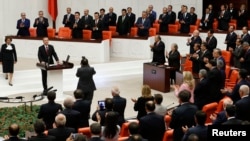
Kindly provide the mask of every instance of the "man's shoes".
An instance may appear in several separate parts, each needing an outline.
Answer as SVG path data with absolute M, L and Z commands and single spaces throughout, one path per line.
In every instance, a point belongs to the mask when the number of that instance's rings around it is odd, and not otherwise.
M 8 75 L 6 75 L 5 77 L 6 81 L 8 79 Z
M 11 83 L 8 84 L 11 86 L 13 86 L 13 84 Z

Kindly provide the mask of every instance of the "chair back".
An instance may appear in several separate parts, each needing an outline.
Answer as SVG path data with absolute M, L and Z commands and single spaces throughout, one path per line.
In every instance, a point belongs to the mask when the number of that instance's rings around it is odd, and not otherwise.
M 109 43 L 111 47 L 112 34 L 112 31 L 102 31 L 102 39 L 104 40 L 109 39 Z
M 233 26 L 236 30 L 237 26 L 237 23 L 229 22 L 229 26 Z
M 181 23 L 180 25 L 179 20 L 176 20 L 175 23 L 175 25 L 179 26 L 178 27 L 178 31 L 179 31 L 181 27 Z
M 165 115 L 164 120 L 167 127 L 166 129 L 168 129 L 171 121 L 171 116 L 169 115 Z
M 120 131 L 119 137 L 125 137 L 129 136 L 129 131 L 128 127 L 131 122 L 138 122 L 136 123 L 140 122 L 137 120 L 136 121 L 132 121 L 126 122 L 123 123 Z
M 193 33 L 194 30 L 198 30 L 198 26 L 194 25 L 190 25 L 190 33 Z
M 82 133 L 82 134 L 87 136 L 88 139 L 89 137 L 90 139 L 91 135 L 90 127 L 84 127 L 82 128 L 78 128 L 78 133 Z
M 224 96 L 219 102 L 217 108 L 215 112 L 215 114 L 217 114 L 222 111 L 223 111 L 223 110 L 224 106 L 223 108 L 224 102 L 224 100 L 229 99 L 231 98 L 227 96 Z
M 52 28 L 47 28 L 48 37 L 51 38 L 55 38 L 56 33 L 56 29 Z
M 131 37 L 136 37 L 137 36 L 138 28 L 139 27 L 131 27 L 130 34 Z
M 222 55 L 222 56 L 225 60 L 225 63 L 227 63 L 223 65 L 230 65 L 231 56 L 231 52 L 229 51 L 223 50 L 221 51 Z
M 130 137 L 128 136 L 126 137 L 120 137 L 119 136 L 118 141 L 125 141 Z
M 174 129 L 169 129 L 171 130 L 166 130 L 163 137 L 162 141 L 173 141 L 173 133 Z
M 197 18 L 195 25 L 198 27 L 200 27 L 201 19 L 199 18 Z
M 157 35 L 159 32 L 160 24 L 158 23 L 153 23 L 153 28 L 157 29 L 156 30 Z
M 213 25 L 213 30 L 217 30 L 218 28 L 218 21 L 216 20 L 214 20 Z
M 72 30 L 68 27 L 60 27 L 58 33 L 58 38 L 71 39 L 72 35 L 71 37 Z
M 176 24 L 169 24 L 168 27 L 168 33 L 177 34 L 178 32 L 178 25 Z
M 149 36 L 156 36 L 156 28 L 152 28 L 152 26 L 149 30 Z
M 182 63 L 183 71 L 188 71 L 192 72 L 192 63 L 193 63 L 190 59 L 189 61 L 189 57 L 186 57 L 185 62 L 183 65 Z
M 92 31 L 90 30 L 82 30 L 83 35 L 83 39 L 86 40 L 91 40 L 92 36 Z
M 236 70 L 232 70 L 231 74 L 230 75 L 228 83 L 235 83 L 236 85 L 238 78 L 238 74 L 240 73 Z
M 36 30 L 36 28 L 29 28 L 30 36 L 31 37 L 37 37 Z
M 231 67 L 228 65 L 226 65 L 225 68 L 226 80 L 228 80 L 231 72 Z
M 113 32 L 112 33 L 112 36 L 116 36 L 116 26 L 109 26 L 109 31 Z
M 206 113 L 207 116 L 205 124 L 206 123 L 210 123 L 213 121 L 210 119 L 210 115 L 215 113 L 216 109 L 217 109 L 218 103 L 217 102 L 213 102 L 208 104 L 207 104 L 203 106 L 202 111 Z

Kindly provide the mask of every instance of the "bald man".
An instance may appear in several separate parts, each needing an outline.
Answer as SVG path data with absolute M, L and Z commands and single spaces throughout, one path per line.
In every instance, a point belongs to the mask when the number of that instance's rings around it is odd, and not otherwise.
M 104 18 L 104 23 L 105 27 L 104 25 L 104 30 L 109 30 L 109 26 L 116 26 L 117 14 L 112 11 L 114 10 L 113 7 L 110 7 L 109 9 L 109 13 L 106 14 Z
M 18 30 L 17 36 L 30 36 L 29 27 L 30 29 L 30 20 L 26 18 L 26 13 L 22 12 L 21 15 L 21 19 L 18 20 L 17 23 L 16 27 Z
M 27 141 L 23 139 L 20 139 L 18 136 L 20 128 L 18 124 L 14 123 L 10 125 L 9 128 L 9 135 L 5 135 L 4 137 L 4 141 Z
M 249 90 L 249 86 L 247 85 L 243 85 L 241 86 L 240 87 L 239 92 L 241 99 L 239 100 L 235 103 L 236 109 L 236 118 L 240 119 L 241 120 L 245 121 L 245 120 L 250 122 L 250 101 Z
M 190 48 L 189 54 L 193 54 L 195 52 L 194 49 L 194 45 L 197 43 L 201 44 L 202 42 L 202 41 L 200 37 L 199 32 L 198 30 L 194 30 L 192 35 L 194 36 L 190 38 L 188 38 L 188 40 L 187 45 L 191 47 Z

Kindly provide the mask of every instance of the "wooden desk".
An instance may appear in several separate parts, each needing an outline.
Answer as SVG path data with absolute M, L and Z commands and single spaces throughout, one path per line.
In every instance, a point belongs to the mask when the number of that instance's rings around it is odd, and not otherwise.
M 158 66 L 151 63 L 144 63 L 143 66 L 143 82 L 144 86 L 146 84 L 150 86 L 151 88 L 162 92 L 165 93 L 170 91 L 170 73 L 171 67 L 163 66 Z

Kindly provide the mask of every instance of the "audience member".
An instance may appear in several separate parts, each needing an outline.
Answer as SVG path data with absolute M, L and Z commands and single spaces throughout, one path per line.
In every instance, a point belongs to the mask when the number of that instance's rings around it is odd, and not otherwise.
M 212 19 L 216 18 L 217 16 L 217 14 L 216 16 L 213 8 L 213 6 L 214 5 L 210 4 L 208 6 L 210 14 L 212 15 Z
M 229 3 L 229 7 L 228 10 L 230 13 L 230 18 L 233 19 L 237 19 L 238 15 L 237 14 L 238 12 L 235 8 L 233 3 L 231 3 L 233 2 Z
M 200 32 L 198 30 L 194 30 L 192 34 L 192 37 L 187 39 L 187 45 L 190 46 L 189 54 L 193 54 L 194 52 L 194 44 L 197 43 L 201 44 L 202 42 L 200 35 L 199 36 Z
M 165 126 L 164 116 L 156 114 L 154 111 L 155 109 L 155 104 L 152 100 L 146 102 L 145 107 L 147 114 L 139 119 L 139 132 L 141 136 L 149 141 L 162 141 L 163 136 L 165 132 L 166 127 Z
M 12 82 L 14 70 L 14 64 L 18 63 L 17 62 L 17 56 L 15 44 L 12 43 L 12 37 L 8 36 L 6 36 L 5 39 L 5 43 L 3 44 L 2 45 L 0 49 L 0 64 L 2 64 L 2 71 L 5 75 L 5 79 L 9 81 L 8 82 L 9 86 L 13 86 L 13 82 Z
M 202 53 L 200 49 L 200 45 L 201 46 L 199 43 L 195 43 L 194 46 L 194 53 L 192 54 L 187 54 L 187 59 L 189 56 L 189 60 L 193 61 L 192 62 L 192 73 L 197 74 L 198 74 L 200 69 L 200 65 L 199 58 L 201 57 L 201 53 Z
M 71 28 L 72 32 L 72 38 L 78 39 L 82 39 L 83 35 L 82 37 L 83 23 L 83 22 L 80 18 L 80 12 L 76 11 L 78 12 L 75 12 L 75 20 L 73 21 L 75 21 L 70 28 Z
M 124 114 L 127 102 L 126 98 L 120 96 L 120 91 L 118 87 L 116 86 L 114 86 L 111 91 L 113 103 L 113 111 L 117 112 L 119 113 L 118 120 L 118 124 L 121 128 L 122 126 L 122 125 L 125 121 L 125 119 Z
M 168 32 L 168 24 L 175 24 L 176 18 L 176 14 L 173 10 L 172 12 L 172 5 L 168 5 L 167 9 L 166 18 L 166 24 L 167 22 L 166 28 L 166 32 Z
M 242 47 L 243 45 L 244 55 L 242 55 L 240 59 L 241 67 L 242 69 L 246 69 L 248 71 L 248 75 L 250 75 L 250 64 L 249 66 L 250 62 L 250 50 L 249 43 L 247 42 L 243 42 L 243 43 Z
M 227 121 L 223 122 L 222 125 L 241 125 L 242 124 L 242 120 L 239 119 L 235 117 L 236 109 L 235 105 L 227 105 L 226 108 L 226 113 Z
M 104 26 L 105 18 L 102 20 L 99 19 L 99 13 L 97 12 L 94 13 L 94 18 L 92 22 L 92 38 L 95 39 L 102 39 L 102 31 L 104 30 Z
M 240 38 L 243 43 L 246 42 L 250 43 L 250 34 L 248 32 L 248 26 L 244 26 L 243 28 L 242 26 L 242 33 L 240 37 L 237 38 Z
M 55 91 L 49 91 L 47 95 L 48 103 L 44 104 L 41 105 L 40 108 L 37 118 L 38 116 L 38 119 L 42 119 L 44 122 L 46 126 L 46 130 L 51 129 L 53 128 L 53 124 L 55 120 L 56 115 L 61 111 L 63 110 L 62 107 L 62 105 L 58 103 L 55 103 L 56 95 Z
M 221 30 L 225 31 L 228 30 L 230 20 L 231 16 L 230 18 L 230 12 L 229 12 L 225 9 L 225 5 L 223 3 L 220 8 L 220 10 L 218 18 L 218 29 Z
M 211 52 L 213 52 L 213 51 L 217 46 L 217 39 L 218 38 L 214 37 L 213 33 L 214 35 L 214 31 L 215 30 L 212 29 L 208 30 L 206 40 L 207 45 L 207 49 Z
M 188 9 L 186 5 L 183 7 L 182 13 L 180 17 L 179 22 L 181 24 L 180 31 L 182 33 L 189 33 L 190 31 L 191 17 L 190 13 L 187 12 L 187 8 Z
M 168 9 L 165 7 L 163 7 L 162 11 L 162 15 L 161 13 L 158 19 L 158 22 L 160 27 L 159 28 L 159 32 L 168 32 L 168 26 L 170 18 L 171 17 L 166 15 L 168 15 Z
M 24 139 L 22 139 L 18 137 L 19 132 L 20 128 L 18 124 L 14 123 L 13 123 L 8 127 L 9 135 L 5 135 L 4 137 L 4 141 L 27 141 Z
M 197 14 L 195 12 L 195 7 L 191 7 L 190 10 L 189 14 L 190 12 L 190 19 L 191 17 L 190 21 L 190 25 L 196 25 L 197 18 Z
M 56 139 L 55 137 L 50 135 L 45 135 L 44 133 L 46 124 L 45 126 L 45 123 L 43 121 L 38 119 L 38 120 L 35 121 L 34 126 L 34 130 L 36 134 L 36 136 L 32 136 L 32 137 L 27 140 L 29 141 L 55 141 Z
M 200 66 L 199 69 L 206 69 L 208 72 L 208 68 L 205 66 L 209 61 L 210 60 L 212 59 L 212 54 L 207 48 L 207 43 L 203 42 L 201 45 L 201 55 L 199 59 L 198 57 L 199 63 L 200 65 L 198 66 Z
M 72 108 L 72 109 L 77 111 L 81 113 L 80 121 L 79 126 L 79 128 L 85 127 L 89 127 L 89 124 L 90 110 L 91 107 L 90 106 L 91 104 L 89 100 L 87 100 L 83 99 L 85 95 L 84 94 L 81 89 L 78 89 L 74 91 L 74 96 L 76 100 L 73 105 Z
M 210 115 L 206 115 L 209 116 L 210 116 L 210 118 L 212 121 L 212 125 L 219 125 L 226 121 L 227 121 L 226 112 L 226 107 L 229 105 L 233 105 L 233 100 L 232 102 L 231 98 L 227 98 L 223 100 L 223 110 L 216 114 L 214 113 Z
M 71 134 L 72 133 L 77 133 L 77 132 L 74 128 L 70 128 L 65 126 L 66 122 L 66 118 L 64 114 L 59 113 L 55 118 L 54 128 L 53 129 L 49 129 L 48 131 L 48 135 L 50 135 L 56 137 L 56 141 L 65 141 Z
M 195 125 L 195 121 L 194 116 L 198 109 L 196 106 L 196 105 L 190 103 L 189 101 L 191 97 L 191 93 L 187 90 L 182 90 L 178 95 L 178 100 L 180 105 L 170 113 L 169 114 L 171 115 L 170 128 L 174 129 L 173 136 L 173 140 L 177 141 L 181 141 L 181 138 L 182 140 L 184 134 L 182 130 L 183 125 L 184 126 L 191 127 Z
M 176 71 L 179 71 L 180 69 L 180 52 L 178 50 L 178 45 L 175 43 L 174 42 L 171 46 L 171 51 L 168 53 L 166 50 L 166 58 L 168 59 L 169 67 L 173 67 L 170 72 L 170 83 L 172 84 L 176 84 Z
M 164 65 L 165 61 L 166 63 L 164 52 L 165 54 L 165 44 L 161 39 L 160 35 L 156 35 L 155 37 L 155 41 L 154 44 L 150 45 L 151 50 L 153 53 L 152 62 L 155 63 L 159 64 L 160 65 Z
M 109 26 L 116 26 L 117 15 L 115 12 L 114 14 L 113 7 L 110 7 L 109 9 L 109 13 L 106 14 L 104 18 L 105 18 L 104 21 L 104 30 L 109 30 Z
M 127 15 L 127 11 L 126 9 L 122 9 L 121 14 L 118 18 L 118 20 L 116 26 L 116 31 L 118 34 L 119 35 L 129 35 L 131 25 L 130 24 L 129 17 Z
M 194 80 L 192 72 L 188 71 L 183 71 L 183 81 L 181 85 L 180 86 L 178 85 L 173 85 L 173 87 L 175 91 L 175 94 L 178 98 L 178 94 L 183 90 L 188 90 L 191 94 L 190 100 L 189 101 L 190 103 L 194 103 L 194 96 L 193 92 L 195 87 L 195 80 Z
M 101 8 L 99 12 L 100 12 L 99 18 L 100 20 L 104 20 L 105 13 L 105 9 L 103 8 Z
M 189 136 L 192 134 L 196 134 L 198 136 L 199 140 L 203 141 L 207 141 L 207 131 L 208 129 L 206 125 L 205 124 L 207 115 L 206 114 L 206 113 L 200 110 L 201 111 L 197 111 L 195 115 L 195 121 L 196 125 L 193 127 L 189 128 L 186 126 L 182 128 L 184 133 L 184 135 L 182 141 L 187 141 Z
M 134 27 L 136 18 L 136 15 L 132 12 L 132 8 L 131 7 L 127 7 L 127 15 L 129 18 L 130 25 L 129 23 L 130 27 Z
M 146 11 L 142 11 L 142 16 L 138 18 L 135 24 L 136 27 L 138 27 L 138 30 L 137 35 L 140 36 L 148 36 L 149 34 L 149 28 L 151 27 L 150 22 L 151 21 L 147 18 L 147 14 Z
M 68 28 L 72 27 L 75 22 L 75 18 L 74 14 L 71 13 L 71 8 L 69 7 L 67 7 L 66 12 L 68 12 L 64 15 L 63 20 L 63 22 L 62 22 L 65 28 L 66 27 L 70 27 Z
M 198 135 L 194 134 L 190 134 L 188 137 L 187 141 L 199 141 L 199 139 Z
M 213 24 L 213 19 L 214 21 L 212 14 L 210 12 L 209 8 L 206 8 L 205 10 L 205 14 L 202 15 L 204 16 L 202 16 L 200 25 L 202 30 L 206 30 L 211 29 Z
M 162 105 L 163 98 L 162 94 L 155 94 L 154 96 L 155 108 L 154 112 L 157 114 L 164 116 L 167 114 L 167 106 Z
M 33 27 L 36 27 L 36 31 L 37 37 L 46 37 L 48 36 L 47 29 L 48 25 L 49 27 L 48 19 L 43 16 L 44 12 L 43 14 L 43 11 L 39 11 L 39 17 L 35 19 L 35 21 L 33 25 Z
M 93 16 L 89 15 L 89 9 L 84 9 L 84 14 L 81 18 L 81 20 L 83 23 L 83 29 L 87 30 L 91 30 L 92 28 L 92 26 Z
M 18 29 L 17 36 L 30 36 L 29 27 L 30 29 L 30 21 L 27 17 L 26 19 L 26 13 L 22 12 L 21 15 L 21 20 L 20 18 L 17 22 L 16 28 Z
M 68 141 L 88 141 L 88 140 L 87 136 L 80 133 L 75 133 L 77 134 L 72 134 L 65 140 Z
M 237 21 L 237 25 L 240 29 L 241 28 L 245 26 L 248 26 L 248 21 L 247 23 L 248 15 L 248 11 L 246 9 L 246 5 L 245 4 L 241 4 L 240 9 L 238 12 Z
M 152 15 L 153 19 L 152 23 L 153 21 L 154 23 L 157 17 L 157 15 L 156 11 L 153 10 L 153 5 L 151 3 L 149 6 L 148 4 L 148 9 L 150 14 Z
M 181 7 L 180 11 L 178 11 L 177 19 L 180 21 L 180 19 L 183 13 L 184 9 L 184 6 L 186 5 L 181 5 Z
M 153 27 L 153 23 L 155 22 L 154 16 L 151 12 L 150 14 L 150 9 L 148 8 L 144 11 L 146 11 L 147 17 L 149 19 L 150 23 L 150 27 Z
M 93 77 L 96 73 L 95 69 L 89 65 L 88 60 L 85 56 L 83 56 L 80 65 L 81 63 L 81 67 L 77 69 L 76 76 L 79 78 L 77 86 L 77 89 L 81 89 L 84 94 L 83 100 L 87 100 L 90 101 L 90 105 L 92 102 L 93 96 L 96 89 L 95 83 L 93 79 Z
M 100 123 L 93 123 L 90 125 L 91 137 L 89 140 L 90 141 L 105 141 L 101 139 L 101 131 L 102 131 Z
M 129 136 L 127 140 L 125 141 L 133 141 L 133 136 L 138 135 L 142 136 L 139 134 L 139 123 L 137 122 L 130 122 L 128 128 Z M 148 140 L 141 137 L 142 138 L 141 141 L 148 141 Z
M 136 118 L 139 120 L 142 117 L 146 115 L 147 115 L 147 113 L 145 108 L 145 104 L 147 101 L 154 100 L 154 98 L 151 93 L 151 89 L 149 85 L 143 85 L 141 91 L 141 95 L 138 99 L 137 97 L 137 100 L 132 98 L 133 99 L 131 99 L 133 103 L 134 101 L 134 110 L 137 111 L 138 111 Z
M 234 30 L 236 29 L 234 28 L 237 28 L 232 25 L 230 25 L 228 29 L 228 32 L 226 36 L 224 44 L 228 45 L 226 46 L 226 50 L 229 50 L 230 47 L 234 48 L 236 43 L 235 44 L 237 37 L 237 35 Z
M 236 41 L 236 46 L 234 47 L 229 47 L 229 51 L 230 51 L 232 56 L 231 59 L 232 57 L 231 65 L 237 68 L 241 68 L 240 61 L 239 62 L 241 55 L 242 57 L 243 50 L 242 43 L 240 39 L 238 38 Z
M 236 118 L 237 118 L 243 121 L 249 121 L 250 123 L 250 108 L 249 110 L 250 102 L 249 89 L 249 85 L 243 85 L 241 86 L 240 87 L 239 92 L 241 99 L 239 100 L 235 103 L 236 109 Z

